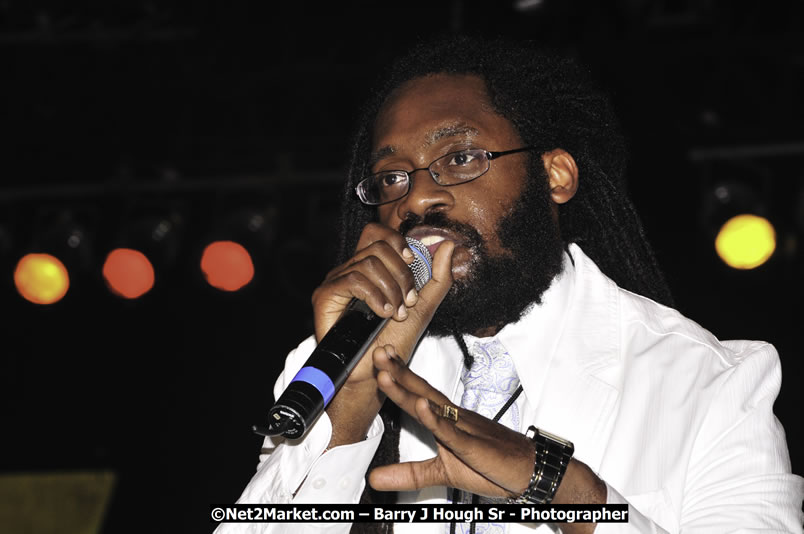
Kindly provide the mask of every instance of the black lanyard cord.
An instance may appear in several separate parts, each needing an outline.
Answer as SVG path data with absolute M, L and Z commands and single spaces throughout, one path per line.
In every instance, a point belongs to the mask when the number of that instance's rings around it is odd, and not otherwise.
M 493 421 L 497 422 L 505 413 L 516 400 L 523 390 L 521 383 L 505 404 L 501 408 L 494 417 Z M 453 488 L 451 501 L 454 503 L 460 499 L 460 490 L 456 488 Z M 456 522 L 452 521 L 450 525 L 450 534 L 455 534 L 456 526 Z M 470 523 L 470 534 L 475 534 L 476 528 L 476 523 Z M 479 500 L 479 496 L 472 494 L 472 504 L 478 504 Z

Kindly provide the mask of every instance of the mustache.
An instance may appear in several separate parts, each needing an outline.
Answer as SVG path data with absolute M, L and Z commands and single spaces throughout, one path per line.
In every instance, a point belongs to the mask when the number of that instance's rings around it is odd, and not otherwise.
M 484 245 L 484 240 L 477 230 L 472 226 L 468 224 L 455 221 L 448 218 L 441 212 L 430 212 L 423 217 L 410 213 L 406 217 L 399 226 L 399 231 L 402 235 L 406 235 L 414 228 L 418 226 L 427 226 L 442 229 L 461 235 L 468 248 L 482 248 Z

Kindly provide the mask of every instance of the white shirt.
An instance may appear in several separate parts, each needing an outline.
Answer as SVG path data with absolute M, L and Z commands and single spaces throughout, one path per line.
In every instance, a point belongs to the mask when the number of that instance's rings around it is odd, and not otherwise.
M 784 431 L 771 410 L 781 384 L 780 364 L 775 349 L 764 341 L 719 341 L 710 333 L 672 309 L 615 286 L 577 246 L 572 244 L 561 275 L 556 278 L 538 306 L 533 306 L 519 322 L 505 326 L 496 336 L 512 357 L 524 391 L 518 401 L 523 434 L 531 424 L 574 442 L 575 458 L 587 464 L 607 485 L 609 503 L 629 504 L 629 524 L 598 523 L 596 533 L 635 533 L 802 532 L 804 479 L 792 474 Z M 302 440 L 266 439 L 255 474 L 237 503 L 357 503 L 365 486 L 364 477 L 384 429 L 377 416 L 365 441 L 324 451 L 331 437 L 330 419 L 324 413 Z M 461 375 L 463 355 L 453 339 L 426 337 L 410 360 L 409 368 L 458 404 L 462 393 Z M 422 460 L 435 456 L 435 444 L 431 434 L 408 418 L 403 421 L 400 439 L 400 461 Z M 230 524 L 221 524 L 216 532 L 348 532 L 349 525 L 317 524 Z M 277 398 L 316 346 L 311 336 L 290 353 L 273 392 Z M 446 503 L 447 491 L 443 486 L 400 494 L 399 503 Z M 444 534 L 444 525 L 435 523 L 395 524 L 395 533 Z M 508 533 L 554 532 L 560 525 L 508 524 Z

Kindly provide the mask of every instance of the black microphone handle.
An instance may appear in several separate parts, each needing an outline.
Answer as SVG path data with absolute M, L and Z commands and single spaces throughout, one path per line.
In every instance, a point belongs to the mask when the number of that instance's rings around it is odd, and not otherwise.
M 342 387 L 351 372 L 388 320 L 375 314 L 363 301 L 353 298 L 347 306 L 341 316 L 325 336 L 269 412 L 269 435 L 281 434 L 289 438 L 300 438 L 329 403 L 334 394 Z M 256 433 L 265 434 L 256 429 Z

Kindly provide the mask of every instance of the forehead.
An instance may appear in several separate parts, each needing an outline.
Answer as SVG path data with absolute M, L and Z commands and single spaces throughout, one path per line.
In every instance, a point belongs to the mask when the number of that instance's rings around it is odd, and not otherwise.
M 446 138 L 461 137 L 472 139 L 478 138 L 495 146 L 481 146 L 494 151 L 520 142 L 517 132 L 509 121 L 494 111 L 489 98 L 485 82 L 478 76 L 464 75 L 436 74 L 414 79 L 402 85 L 391 95 L 382 108 L 374 124 L 373 149 L 376 153 L 391 153 L 402 147 L 417 143 L 421 146 L 430 146 Z

